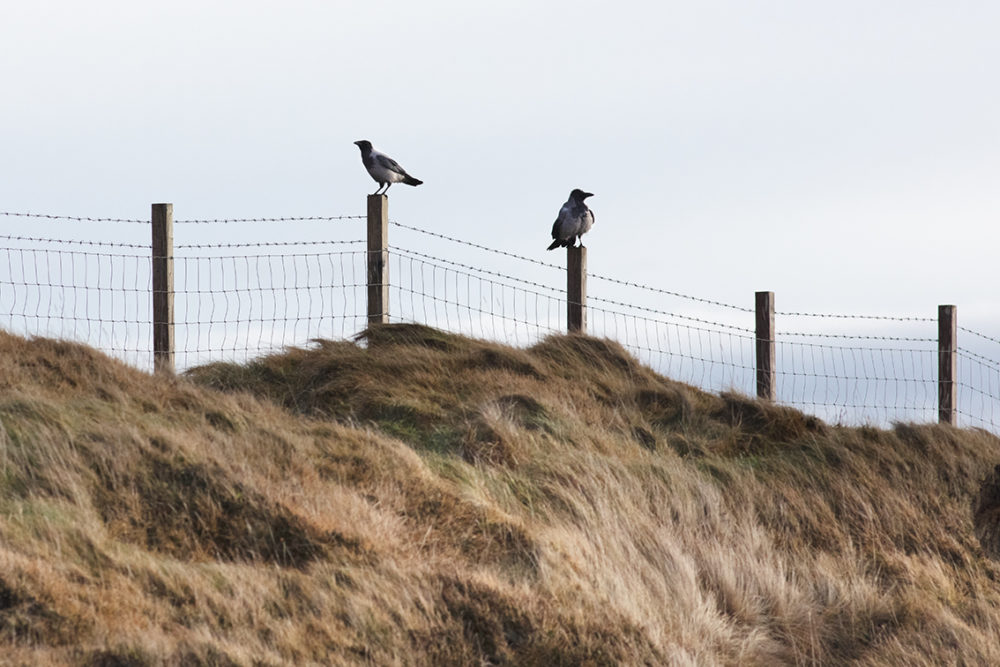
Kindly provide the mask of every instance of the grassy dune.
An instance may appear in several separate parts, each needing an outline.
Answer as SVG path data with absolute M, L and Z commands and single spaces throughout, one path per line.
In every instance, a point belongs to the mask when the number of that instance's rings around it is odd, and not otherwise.
M 1000 440 L 981 431 L 902 424 L 890 429 L 833 427 L 798 412 L 734 395 L 710 395 L 654 374 L 613 343 L 582 337 L 552 337 L 529 349 L 516 349 L 415 326 L 395 325 L 368 331 L 359 343 L 325 341 L 246 365 L 210 364 L 173 381 L 143 374 L 78 345 L 0 335 L 0 664 L 141 665 L 427 664 L 872 665 L 1000 664 L 1000 473 Z

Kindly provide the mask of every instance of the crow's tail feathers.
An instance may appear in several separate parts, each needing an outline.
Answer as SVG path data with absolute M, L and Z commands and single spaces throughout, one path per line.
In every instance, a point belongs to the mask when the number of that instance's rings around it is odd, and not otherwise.
M 415 186 L 421 185 L 424 182 L 422 181 L 407 175 L 403 181 L 403 183 L 408 185 Z
M 565 246 L 566 242 L 562 240 L 558 239 L 556 239 L 548 247 L 547 250 L 551 250 L 561 246 Z

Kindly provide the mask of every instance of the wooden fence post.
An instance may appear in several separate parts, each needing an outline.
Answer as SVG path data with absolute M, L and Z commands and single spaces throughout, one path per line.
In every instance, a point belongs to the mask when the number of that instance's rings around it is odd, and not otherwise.
M 151 218 L 152 228 L 152 292 L 154 372 L 171 374 L 175 373 L 174 302 L 174 273 L 172 204 L 168 203 L 152 204 Z
M 368 321 L 369 325 L 389 322 L 389 274 L 387 240 L 388 234 L 388 196 L 372 194 L 367 196 L 367 240 L 368 246 L 367 261 Z
M 939 305 L 938 312 L 939 321 L 938 334 L 939 366 L 938 385 L 939 423 L 956 424 L 957 403 L 957 308 L 953 305 Z
M 582 246 L 577 247 L 567 246 L 567 301 L 568 305 L 567 322 L 568 332 L 586 334 L 587 328 L 586 300 L 587 266 L 586 248 Z
M 776 373 L 774 295 L 772 291 L 755 292 L 756 326 L 756 388 L 758 397 L 771 401 L 776 400 Z

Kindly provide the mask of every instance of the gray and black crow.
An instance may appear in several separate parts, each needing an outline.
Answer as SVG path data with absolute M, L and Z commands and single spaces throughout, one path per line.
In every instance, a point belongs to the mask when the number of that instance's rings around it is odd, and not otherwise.
M 409 175 L 396 161 L 384 154 L 374 149 L 370 141 L 364 140 L 354 142 L 360 149 L 363 163 L 371 177 L 380 185 L 374 194 L 384 194 L 393 183 L 401 182 L 413 186 L 421 185 L 421 181 Z
M 553 225 L 551 234 L 554 241 L 547 249 L 551 250 L 557 247 L 563 247 L 574 246 L 578 239 L 582 248 L 582 235 L 591 229 L 594 223 L 595 217 L 593 213 L 583 201 L 594 194 L 575 189 L 570 194 L 569 198 L 560 210 L 557 218 Z

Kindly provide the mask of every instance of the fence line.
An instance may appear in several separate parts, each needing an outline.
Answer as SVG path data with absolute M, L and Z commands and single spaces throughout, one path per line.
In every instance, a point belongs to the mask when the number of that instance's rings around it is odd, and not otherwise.
M 218 360 L 244 361 L 318 338 L 350 338 L 369 325 L 370 258 L 384 247 L 385 301 L 376 314 L 390 322 L 413 321 L 472 336 L 528 346 L 548 335 L 565 332 L 572 307 L 580 309 L 586 333 L 616 340 L 647 365 L 669 377 L 709 390 L 759 393 L 760 341 L 771 343 L 774 401 L 812 412 L 831 422 L 934 421 L 939 410 L 940 338 L 931 317 L 833 314 L 772 310 L 776 326 L 768 337 L 753 327 L 758 310 L 590 273 L 589 294 L 571 295 L 568 283 L 549 271 L 565 267 L 391 221 L 383 207 L 387 225 L 475 250 L 458 261 L 383 239 L 375 251 L 361 238 L 365 215 L 177 220 L 210 231 L 213 223 L 349 223 L 323 227 L 323 240 L 287 240 L 287 228 L 262 226 L 255 234 L 267 236 L 273 228 L 278 238 L 248 241 L 189 238 L 158 257 L 142 239 L 48 238 L 38 235 L 0 234 L 7 263 L 0 270 L 0 326 L 19 333 L 78 339 L 144 369 L 153 367 L 151 299 L 154 263 L 169 255 L 174 266 L 176 366 L 181 369 Z M 953 345 L 953 419 L 961 426 L 976 426 L 1000 433 L 1000 384 L 999 339 L 964 327 L 955 327 L 962 344 Z M 150 220 L 0 212 L 0 217 L 31 218 L 41 222 L 146 223 Z

